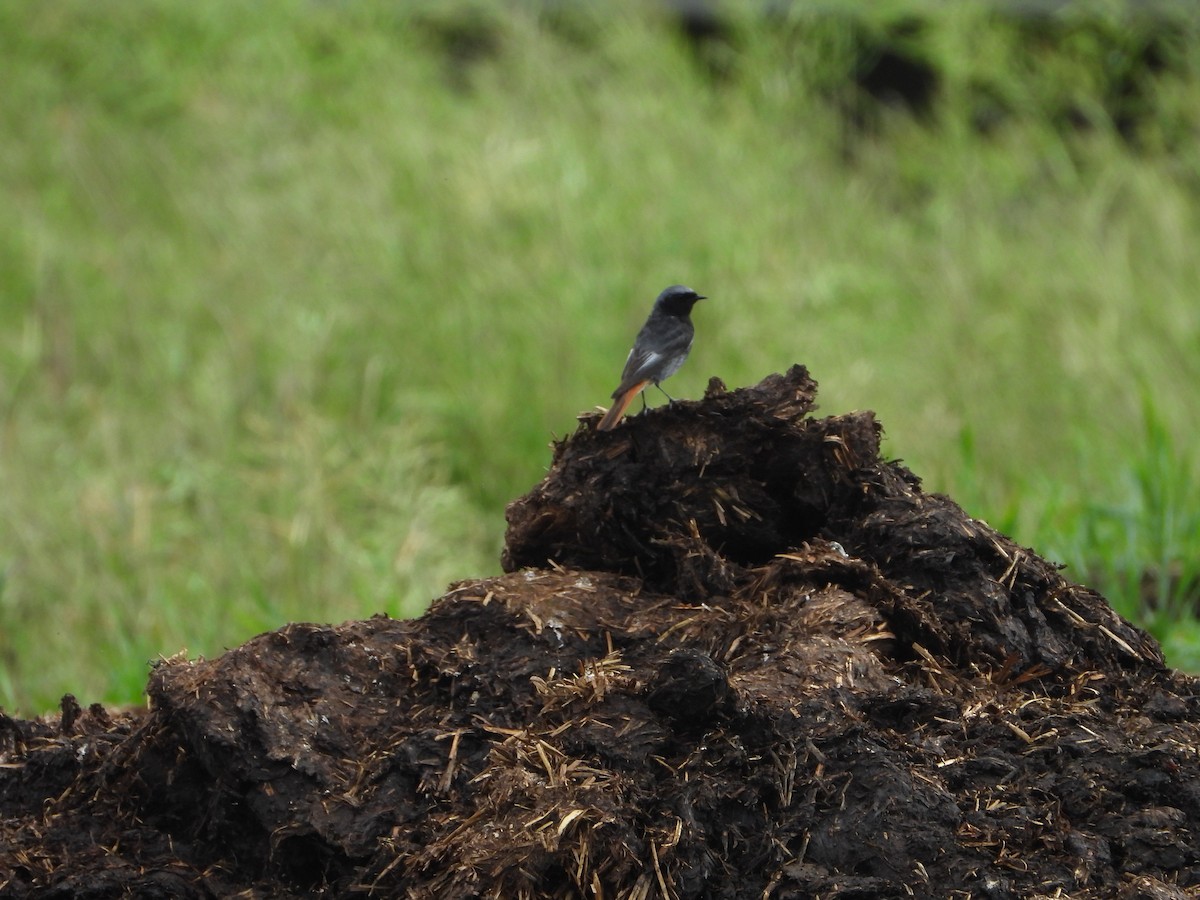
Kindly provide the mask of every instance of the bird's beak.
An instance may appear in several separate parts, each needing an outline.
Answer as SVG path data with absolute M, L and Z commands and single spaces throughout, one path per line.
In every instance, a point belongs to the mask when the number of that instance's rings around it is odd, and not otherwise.
M 701 295 L 697 295 L 696 299 L 698 300 L 709 299 L 705 296 Z

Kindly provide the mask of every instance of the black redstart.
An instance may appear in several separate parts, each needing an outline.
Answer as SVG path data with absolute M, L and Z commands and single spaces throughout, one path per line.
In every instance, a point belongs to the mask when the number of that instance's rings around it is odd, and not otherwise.
M 659 295 L 646 322 L 638 334 L 625 364 L 620 385 L 612 395 L 614 403 L 596 428 L 602 431 L 610 430 L 617 424 L 634 398 L 651 382 L 656 386 L 676 372 L 687 358 L 693 340 L 694 328 L 689 316 L 694 304 L 705 297 L 682 285 L 671 285 Z

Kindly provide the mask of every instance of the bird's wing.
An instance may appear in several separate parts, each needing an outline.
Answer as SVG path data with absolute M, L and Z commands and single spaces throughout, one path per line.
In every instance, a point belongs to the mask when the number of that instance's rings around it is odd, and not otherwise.
M 690 329 L 680 327 L 665 335 L 660 335 L 657 344 L 652 350 L 644 346 L 645 342 L 641 334 L 629 354 L 622 373 L 621 384 L 613 394 L 614 398 L 621 396 L 632 386 L 643 381 L 658 382 L 671 374 L 677 369 L 682 357 L 688 353 L 692 340 L 692 333 Z

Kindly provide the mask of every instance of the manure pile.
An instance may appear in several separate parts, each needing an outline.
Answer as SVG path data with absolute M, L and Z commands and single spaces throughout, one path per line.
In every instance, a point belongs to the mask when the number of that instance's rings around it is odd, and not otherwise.
M 598 434 L 593 416 L 558 446 L 546 481 L 510 506 L 504 576 L 456 584 L 419 619 L 288 625 L 209 661 L 167 660 L 150 674 L 150 710 L 111 713 L 64 698 L 61 715 L 30 721 L 0 715 L 0 897 L 155 897 L 652 898 L 1171 898 L 1200 896 L 1200 735 L 1197 681 L 1166 669 L 1156 643 L 1114 613 L 1105 600 L 939 495 L 924 493 L 912 472 L 879 458 L 880 428 L 870 413 L 811 418 L 817 385 L 798 367 L 731 393 L 714 380 L 705 399 L 653 411 Z

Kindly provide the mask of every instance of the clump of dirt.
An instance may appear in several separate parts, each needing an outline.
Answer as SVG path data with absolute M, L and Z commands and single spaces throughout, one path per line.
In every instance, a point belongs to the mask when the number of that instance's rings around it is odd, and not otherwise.
M 150 710 L 110 715 L 65 698 L 62 715 L 31 721 L 0 717 L 0 894 L 7 897 L 402 896 L 412 898 L 601 898 L 1180 897 L 1200 895 L 1200 768 L 1197 682 L 1167 669 L 1156 643 L 1055 567 L 921 486 L 912 472 L 879 458 L 880 429 L 870 412 L 813 419 L 816 384 L 802 367 L 730 393 L 714 381 L 704 399 L 642 414 L 609 433 L 594 432 L 594 415 L 557 447 L 546 481 L 510 506 L 504 576 L 457 584 L 418 620 L 372 619 L 334 627 L 295 623 L 210 661 L 165 661 L 150 674 Z

